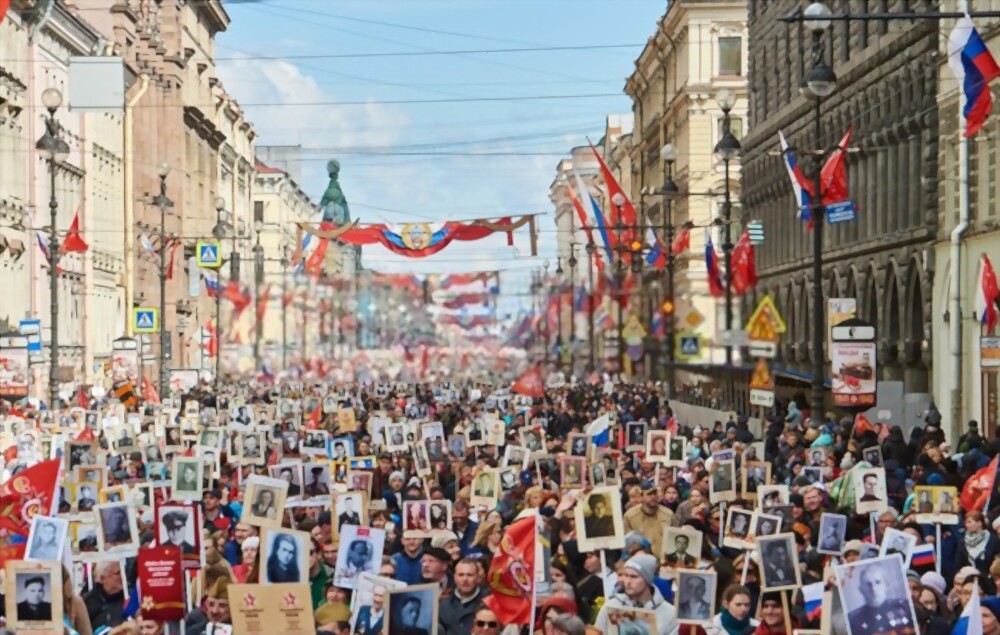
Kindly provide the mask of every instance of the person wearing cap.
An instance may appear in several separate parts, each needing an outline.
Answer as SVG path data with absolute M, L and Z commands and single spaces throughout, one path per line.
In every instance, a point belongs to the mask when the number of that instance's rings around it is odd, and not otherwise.
M 214 488 L 205 492 L 202 499 L 203 519 L 203 527 L 212 533 L 219 530 L 227 531 L 231 531 L 237 520 L 235 514 L 229 506 L 221 503 L 222 495 L 220 489 Z
M 439 632 L 449 635 L 470 635 L 473 629 L 476 610 L 484 598 L 489 595 L 489 590 L 478 585 L 478 565 L 472 559 L 464 559 L 459 561 L 455 568 L 453 592 L 441 601 L 439 611 Z
M 206 621 L 197 621 L 192 625 L 192 618 L 202 611 L 198 610 L 188 613 L 186 632 L 190 635 L 205 635 L 209 630 L 209 625 L 212 625 L 212 632 L 216 632 L 215 626 L 220 624 L 231 625 L 231 613 L 228 592 L 228 588 L 231 583 L 230 577 L 220 576 L 209 588 L 204 607 L 204 617 Z
M 170 546 L 179 547 L 183 555 L 195 554 L 195 546 L 185 540 L 185 533 L 188 517 L 186 513 L 178 511 L 171 511 L 164 514 L 161 521 L 166 532 L 166 540 L 161 541 L 162 546 Z
M 421 560 L 421 583 L 436 583 L 441 590 L 440 598 L 448 597 L 454 586 L 449 569 L 451 561 L 451 556 L 448 551 L 440 547 L 436 547 L 432 546 L 424 548 Z
M 314 615 L 314 619 L 317 635 L 324 633 L 338 634 L 350 628 L 350 621 L 351 615 L 349 607 L 341 603 L 335 604 L 325 604 L 316 609 Z
M 624 565 L 618 575 L 618 585 L 621 590 L 606 600 L 595 621 L 595 626 L 607 634 L 609 627 L 608 609 L 613 608 L 640 608 L 655 611 L 658 635 L 671 635 L 677 631 L 678 627 L 675 608 L 665 600 L 654 582 L 658 566 L 657 558 L 649 554 L 639 553 L 629 559 Z
M 628 510 L 623 517 L 625 533 L 636 532 L 646 537 L 651 545 L 652 554 L 661 554 L 663 527 L 671 525 L 673 518 L 673 512 L 660 504 L 658 491 L 653 481 L 647 480 L 641 484 L 641 503 Z
M 785 613 L 782 601 L 781 592 L 772 591 L 761 594 L 760 603 L 760 622 L 753 635 L 791 635 L 796 626 L 795 617 L 789 616 L 790 623 L 785 623 Z M 851 635 L 858 635 L 856 632 Z

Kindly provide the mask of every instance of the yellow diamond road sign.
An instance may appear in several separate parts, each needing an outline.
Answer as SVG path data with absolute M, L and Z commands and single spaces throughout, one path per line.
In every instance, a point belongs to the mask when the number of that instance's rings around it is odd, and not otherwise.
M 684 320 L 687 325 L 692 328 L 697 328 L 704 323 L 704 317 L 696 308 L 692 307 L 685 317 Z

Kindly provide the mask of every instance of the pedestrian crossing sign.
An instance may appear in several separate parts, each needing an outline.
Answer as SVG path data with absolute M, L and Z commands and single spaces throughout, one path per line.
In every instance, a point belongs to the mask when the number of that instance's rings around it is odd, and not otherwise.
M 140 334 L 147 333 L 156 333 L 159 329 L 159 312 L 157 308 L 141 307 L 133 308 L 133 331 Z
M 214 269 L 220 268 L 221 263 L 219 244 L 217 241 L 198 241 L 196 245 L 196 264 L 200 267 Z
M 690 331 L 681 331 L 677 336 L 676 358 L 683 360 L 688 360 L 699 357 L 701 352 L 701 346 L 700 337 L 697 333 Z

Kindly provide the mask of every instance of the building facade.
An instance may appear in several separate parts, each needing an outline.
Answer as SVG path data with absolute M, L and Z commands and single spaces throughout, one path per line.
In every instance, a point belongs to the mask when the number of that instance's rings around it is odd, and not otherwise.
M 16 329 L 22 320 L 39 320 L 43 344 L 51 344 L 50 265 L 38 237 L 49 243 L 50 200 L 56 201 L 56 231 L 62 244 L 75 219 L 82 239 L 90 246 L 85 252 L 61 256 L 57 269 L 59 354 L 56 374 L 67 395 L 75 384 L 102 384 L 114 341 L 124 333 L 127 313 L 124 279 L 125 263 L 121 216 L 124 194 L 123 166 L 124 155 L 122 112 L 93 112 L 73 109 L 74 96 L 70 91 L 71 57 L 107 55 L 111 52 L 100 44 L 100 31 L 76 12 L 59 1 L 43 5 L 15 3 L 0 28 L 0 149 L 0 244 L 5 247 L 0 256 L 0 287 L 19 290 L 8 295 L 0 308 L 0 321 L 4 329 Z M 36 153 L 34 143 L 44 134 L 47 112 L 40 97 L 47 88 L 59 89 L 63 101 L 55 113 L 59 134 L 71 149 L 65 161 L 55 166 L 54 181 L 50 164 Z M 36 396 L 45 394 L 52 360 L 49 352 L 35 360 L 33 377 Z
M 936 185 L 939 177 L 938 80 L 940 61 L 935 21 L 836 21 L 823 36 L 822 47 L 838 78 L 837 90 L 822 102 L 817 116 L 816 105 L 798 90 L 811 64 L 811 32 L 803 25 L 778 21 L 800 6 L 793 0 L 749 3 L 750 95 L 749 130 L 743 140 L 743 203 L 745 216 L 762 220 L 767 238 L 757 250 L 757 291 L 745 299 L 744 308 L 750 310 L 765 293 L 773 297 L 787 325 L 775 363 L 779 394 L 790 396 L 808 389 L 813 358 L 828 359 L 828 351 L 811 348 L 815 312 L 827 309 L 813 304 L 811 232 L 796 217 L 796 205 L 780 150 L 778 131 L 782 131 L 810 176 L 815 168 L 804 157 L 816 151 L 834 147 L 848 129 L 853 128 L 852 150 L 847 159 L 850 194 L 858 209 L 858 220 L 825 226 L 823 238 L 823 298 L 855 298 L 859 317 L 878 325 L 878 380 L 897 383 L 904 401 L 926 394 L 930 389 L 932 280 L 935 266 L 931 248 L 938 235 L 939 205 Z M 903 4 L 894 2 L 887 10 L 901 12 Z
M 725 303 L 710 296 L 705 263 L 705 242 L 710 235 L 717 251 L 721 251 L 725 235 L 723 228 L 712 224 L 723 217 L 726 178 L 725 165 L 712 152 L 722 135 L 724 114 L 716 99 L 722 89 L 730 90 L 735 100 L 730 116 L 731 131 L 738 139 L 747 133 L 748 1 L 682 0 L 671 2 L 635 65 L 624 89 L 632 99 L 635 124 L 628 149 L 631 167 L 631 196 L 646 225 L 652 226 L 661 241 L 666 240 L 666 225 L 672 225 L 675 236 L 685 223 L 693 223 L 690 249 L 675 258 L 673 317 L 675 334 L 684 331 L 699 336 L 700 354 L 683 357 L 685 361 L 696 364 L 725 362 L 725 353 L 718 336 L 725 327 Z M 740 163 L 730 162 L 728 183 L 732 199 L 730 233 L 734 243 L 742 230 L 742 211 L 738 203 L 740 192 Z M 673 144 L 677 157 L 672 167 L 672 177 L 682 194 L 667 207 L 662 196 L 648 193 L 663 186 L 667 167 L 660 154 L 665 144 Z M 661 289 L 670 288 L 665 275 L 646 275 L 647 289 L 651 280 L 658 281 Z M 734 302 L 734 325 L 740 325 L 739 303 Z

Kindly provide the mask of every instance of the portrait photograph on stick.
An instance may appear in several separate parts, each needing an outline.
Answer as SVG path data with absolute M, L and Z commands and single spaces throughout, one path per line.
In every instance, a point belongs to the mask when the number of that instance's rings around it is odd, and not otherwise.
M 898 553 L 835 566 L 836 579 L 843 606 L 849 635 L 910 635 L 916 631 L 918 622 L 902 560 Z
M 98 551 L 110 559 L 117 559 L 123 557 L 136 555 L 139 545 L 138 527 L 134 508 L 125 503 L 113 503 L 94 506 L 94 511 L 99 525 L 98 538 Z
M 340 530 L 340 539 L 336 565 L 333 577 L 334 586 L 353 589 L 356 585 L 359 576 L 364 573 L 377 574 L 380 566 L 385 543 L 385 531 L 381 529 L 351 525 L 344 525 Z
M 683 624 L 695 624 L 710 625 L 715 615 L 715 605 L 717 578 L 716 572 L 709 571 L 680 570 L 678 574 L 675 601 L 678 623 Z
M 620 493 L 616 487 L 596 487 L 580 497 L 575 506 L 575 514 L 579 548 L 581 552 L 592 551 L 598 549 L 619 549 L 624 547 L 624 528 Z
M 61 561 L 63 557 L 64 547 L 69 530 L 69 521 L 63 518 L 36 515 L 32 518 L 30 532 L 28 536 L 28 544 L 25 555 L 25 560 L 48 561 Z
M 766 537 L 762 536 L 756 536 L 758 552 L 761 556 L 761 568 L 762 588 L 767 591 L 774 591 L 790 589 L 795 589 L 801 586 L 801 577 L 798 562 L 798 554 L 795 541 L 794 534 L 788 533 Z
M 64 606 L 62 565 L 57 561 L 31 561 L 9 560 L 5 563 L 4 574 L 6 628 L 16 633 L 46 632 L 55 633 L 63 633 L 63 624 Z
M 307 532 L 267 527 L 261 532 L 260 579 L 262 584 L 309 582 L 309 554 L 312 540 Z
M 438 597 L 440 590 L 436 584 L 416 584 L 397 589 L 388 589 L 386 611 L 388 618 L 387 635 L 438 635 L 439 607 Z
M 285 480 L 266 477 L 259 475 L 250 475 L 245 482 L 245 490 L 241 521 L 252 526 L 281 528 L 288 485 Z
M 188 504 L 174 503 L 167 503 L 156 506 L 156 519 L 155 528 L 158 545 L 179 547 L 181 554 L 183 567 L 198 569 L 203 565 L 201 543 L 201 506 L 197 503 Z
M 673 569 L 693 569 L 697 567 L 701 559 L 703 534 L 692 527 L 665 527 L 662 543 L 663 554 L 661 558 L 666 567 Z

